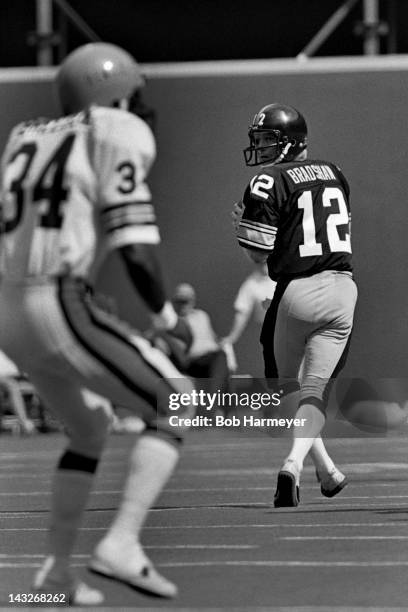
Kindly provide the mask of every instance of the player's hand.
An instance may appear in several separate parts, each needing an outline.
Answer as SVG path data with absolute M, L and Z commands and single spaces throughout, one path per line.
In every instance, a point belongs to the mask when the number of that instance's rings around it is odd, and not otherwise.
M 233 209 L 231 213 L 232 222 L 235 233 L 238 229 L 238 227 L 245 209 L 243 202 L 240 200 L 234 204 Z
M 192 343 L 192 334 L 189 325 L 181 318 L 176 313 L 171 302 L 166 302 L 160 312 L 152 314 L 152 327 L 155 332 L 168 332 L 171 336 L 180 340 L 185 344 L 188 350 Z

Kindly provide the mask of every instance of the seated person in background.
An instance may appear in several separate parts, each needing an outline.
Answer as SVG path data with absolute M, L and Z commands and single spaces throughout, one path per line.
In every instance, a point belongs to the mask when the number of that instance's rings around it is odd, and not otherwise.
M 189 283 L 182 283 L 177 286 L 172 299 L 174 308 L 179 317 L 185 320 L 190 328 L 192 335 L 192 342 L 187 354 L 188 361 L 185 367 L 185 372 L 192 377 L 208 379 L 208 385 L 205 391 L 212 392 L 220 391 L 225 393 L 229 388 L 229 379 L 230 373 L 226 354 L 214 330 L 208 313 L 195 307 L 196 301 L 196 294 L 194 289 Z
M 25 377 L 18 369 L 12 360 L 10 360 L 4 352 L 0 350 L 0 386 L 5 390 L 9 406 L 18 420 L 22 433 L 29 435 L 36 431 L 36 427 L 34 423 L 27 414 L 26 406 L 24 398 L 24 392 L 29 392 L 34 395 L 35 391 L 31 384 L 27 381 Z
M 246 327 L 252 317 L 255 322 L 262 326 L 266 311 L 273 297 L 275 289 L 276 283 L 269 277 L 266 263 L 257 263 L 254 270 L 243 282 L 239 288 L 234 303 L 234 319 L 229 334 L 222 339 L 222 343 L 233 345 L 238 341 Z

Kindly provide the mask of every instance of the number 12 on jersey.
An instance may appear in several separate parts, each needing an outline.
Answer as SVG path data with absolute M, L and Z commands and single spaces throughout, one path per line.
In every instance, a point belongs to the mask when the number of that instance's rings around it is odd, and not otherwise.
M 351 247 L 350 234 L 346 233 L 344 239 L 340 238 L 338 227 L 348 225 L 349 221 L 349 215 L 343 192 L 338 187 L 326 187 L 322 193 L 322 203 L 324 208 L 332 208 L 333 201 L 337 202 L 339 212 L 330 212 L 327 217 L 326 222 L 326 229 L 329 248 L 331 252 L 346 252 L 351 253 Z M 323 251 L 322 244 L 316 241 L 316 230 L 313 205 L 313 196 L 312 191 L 306 191 L 302 193 L 297 202 L 298 208 L 303 210 L 302 224 L 304 240 L 303 244 L 299 244 L 299 252 L 301 257 L 314 256 L 322 255 Z

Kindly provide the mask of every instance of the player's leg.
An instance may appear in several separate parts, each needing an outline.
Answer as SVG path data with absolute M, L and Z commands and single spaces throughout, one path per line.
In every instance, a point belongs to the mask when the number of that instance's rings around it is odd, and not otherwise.
M 149 511 L 175 469 L 179 456 L 179 449 L 161 437 L 145 434 L 135 444 L 131 452 L 127 476 L 118 510 L 114 519 L 105 535 L 95 548 L 89 567 L 92 571 L 110 578 L 114 578 L 143 591 L 163 597 L 173 597 L 177 595 L 177 586 L 158 573 L 144 551 L 140 539 L 142 529 Z
M 315 312 L 316 322 L 320 321 L 321 325 L 309 336 L 306 345 L 303 375 L 301 385 L 299 408 L 296 414 L 296 418 L 305 420 L 307 427 L 303 430 L 295 431 L 291 451 L 281 471 L 302 471 L 303 462 L 324 425 L 327 396 L 331 378 L 346 348 L 352 327 L 354 310 L 357 294 L 355 285 L 350 276 L 334 273 L 328 273 L 322 278 L 313 280 L 322 283 L 317 291 L 311 291 L 310 295 L 315 294 Z M 338 477 L 339 482 L 334 484 L 333 492 L 343 477 L 342 473 L 336 474 L 332 472 L 334 481 Z M 321 491 L 325 494 L 326 485 L 324 483 Z
M 339 492 L 347 483 L 346 477 L 338 469 L 328 452 L 320 434 L 313 440 L 309 453 L 311 459 L 315 467 L 317 477 L 321 485 L 321 490 L 323 495 L 330 497 Z M 288 418 L 297 418 L 297 412 L 299 405 L 300 393 L 299 389 L 281 396 L 280 412 Z M 293 465 L 295 472 L 295 476 L 297 491 L 297 495 L 299 498 L 299 488 L 300 470 L 297 466 Z M 339 488 L 340 482 L 342 486 Z
M 176 375 L 176 371 L 160 351 L 151 347 L 143 338 L 133 338 L 133 353 L 136 345 L 141 351 L 138 356 L 134 353 L 132 361 L 145 396 L 154 395 L 154 404 L 144 411 L 144 419 L 147 427 L 136 442 L 130 456 L 128 472 L 120 504 L 115 517 L 106 534 L 96 547 L 90 566 L 92 570 L 109 577 L 118 579 L 139 589 L 165 597 L 174 597 L 177 593 L 176 586 L 159 574 L 144 553 L 140 539 L 142 529 L 148 513 L 176 467 L 184 434 L 185 428 L 169 426 L 169 413 L 162 408 L 169 405 L 169 393 L 191 392 L 193 388 L 189 380 L 169 378 Z M 131 406 L 130 396 L 123 405 Z M 169 377 L 166 382 L 163 377 L 166 373 Z M 118 365 L 122 362 L 118 352 Z M 112 380 L 112 388 L 116 384 Z M 133 397 L 133 405 L 137 398 Z M 173 383 L 180 386 L 172 387 Z
M 323 495 L 331 497 L 339 492 L 347 483 L 347 479 L 336 467 L 326 448 L 320 435 L 316 437 L 310 450 L 310 456 L 315 467 L 317 479 L 321 483 L 321 490 Z M 304 359 L 302 362 L 299 372 L 299 380 L 302 380 L 304 367 Z M 333 478 L 337 482 L 333 483 Z
M 140 543 L 140 535 L 146 516 L 171 475 L 176 465 L 185 428 L 170 426 L 169 399 L 172 394 L 193 391 L 191 382 L 183 377 L 163 353 L 122 323 L 101 311 L 75 291 L 74 286 L 69 284 L 60 291 L 64 317 L 89 364 L 85 365 L 87 387 L 106 397 L 115 404 L 125 406 L 143 418 L 146 424 L 146 429 L 137 441 L 131 453 L 129 469 L 121 503 L 116 516 L 106 535 L 96 548 L 89 568 L 106 576 L 120 580 L 145 591 L 163 596 L 172 597 L 178 592 L 174 585 L 156 572 L 152 564 L 147 558 Z
M 174 597 L 177 593 L 177 587 L 158 573 L 143 551 L 140 536 L 148 513 L 174 471 L 179 458 L 181 444 L 185 432 L 178 428 L 174 431 L 169 428 L 169 415 L 154 415 L 147 423 L 146 429 L 137 440 L 130 454 L 128 471 L 119 508 L 106 534 L 96 547 L 90 565 L 90 569 L 105 576 L 117 579 L 144 591 L 165 597 Z M 140 371 L 144 372 L 141 365 Z
M 311 302 L 311 295 L 303 281 L 299 288 L 302 295 L 298 295 L 298 291 L 295 286 L 278 285 L 271 307 L 265 320 L 262 336 L 266 374 L 269 379 L 278 379 L 279 387 L 281 394 L 281 404 L 280 408 L 283 414 L 294 416 L 299 406 L 300 388 L 298 381 L 302 378 L 304 366 L 305 349 L 308 336 L 314 325 L 308 322 L 314 318 L 313 304 Z M 324 445 L 321 437 L 317 436 L 310 449 L 311 458 L 316 468 L 317 473 L 322 477 L 332 473 L 336 468 Z M 288 478 L 295 484 L 291 487 L 293 500 L 293 505 L 297 505 L 299 496 L 299 485 L 300 469 L 295 463 L 291 462 L 290 469 L 294 474 Z M 306 311 L 308 301 L 311 312 Z M 298 307 L 300 312 L 295 312 Z M 290 326 L 287 324 L 290 318 Z
M 103 406 L 87 407 L 80 389 L 72 379 L 68 381 L 65 377 L 54 375 L 49 371 L 44 375 L 33 372 L 31 379 L 44 402 L 51 407 L 64 424 L 68 435 L 68 444 L 59 461 L 54 474 L 52 488 L 52 497 L 46 559 L 41 569 L 35 576 L 34 587 L 45 592 L 65 592 L 71 603 L 78 605 L 96 605 L 104 601 L 101 593 L 76 580 L 70 567 L 71 556 L 77 540 L 78 532 L 93 483 L 96 470 L 106 440 L 110 419 Z
M 123 549 L 109 559 L 113 576 L 122 579 L 125 570 L 126 581 L 157 594 L 174 595 L 175 587 L 156 574 L 149 563 L 148 567 L 139 543 L 139 532 L 149 508 L 175 465 L 178 453 L 174 451 L 174 439 L 180 438 L 182 433 L 179 428 L 169 426 L 169 398 L 171 394 L 192 391 L 192 385 L 172 364 L 165 355 L 127 326 L 95 307 L 86 286 L 73 279 L 61 279 L 58 288 L 47 286 L 27 290 L 23 300 L 15 299 L 15 309 L 23 308 L 20 319 L 21 346 L 29 342 L 31 354 L 35 354 L 45 376 L 60 371 L 65 381 L 74 380 L 76 385 L 87 388 L 117 404 L 135 411 L 147 424 L 144 441 L 134 453 L 125 495 L 130 500 L 130 494 L 144 499 L 139 506 L 133 501 L 133 524 L 129 531 L 129 551 L 127 556 L 133 558 L 133 563 L 125 567 L 113 564 L 125 556 Z M 21 368 L 31 376 L 34 368 L 28 356 L 21 352 Z M 81 432 L 87 429 L 87 424 L 77 410 L 75 422 L 80 443 Z M 93 469 L 88 461 L 86 470 L 76 470 L 69 456 L 63 466 L 71 471 L 87 471 L 91 474 Z M 61 410 L 62 391 L 48 400 Z M 150 455 L 158 457 L 153 474 L 151 470 Z M 138 487 L 133 487 L 133 473 L 137 471 Z M 81 454 L 82 444 L 76 444 L 72 451 Z M 39 391 L 47 398 L 45 385 Z M 164 446 L 165 452 L 159 453 L 158 446 Z M 32 377 L 34 382 L 40 384 L 39 380 Z

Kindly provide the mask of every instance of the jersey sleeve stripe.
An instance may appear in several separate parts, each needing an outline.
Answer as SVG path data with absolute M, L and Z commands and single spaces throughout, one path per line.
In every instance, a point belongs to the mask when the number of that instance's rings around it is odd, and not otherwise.
M 240 222 L 240 226 L 247 227 L 247 228 L 261 231 L 264 233 L 273 234 L 274 236 L 277 232 L 277 228 L 272 226 L 265 225 L 258 222 L 245 220 L 241 220 Z
M 133 203 L 125 206 L 121 205 L 118 207 L 112 207 L 108 210 L 105 209 L 104 213 L 102 216 L 102 224 L 106 232 L 109 232 L 123 226 L 153 224 L 156 222 L 156 218 L 153 206 L 150 204 L 144 204 L 140 206 L 135 206 Z
M 133 207 L 152 206 L 151 200 L 143 200 L 137 201 L 133 200 L 128 202 L 119 202 L 115 204 L 111 204 L 107 206 L 102 210 L 102 214 L 108 214 L 112 211 L 117 211 L 123 208 Z
M 108 240 L 110 248 L 114 249 L 134 243 L 145 244 L 156 244 L 160 243 L 160 236 L 158 228 L 156 225 L 150 225 L 136 226 L 132 225 L 132 226 L 123 227 L 110 233 Z
M 156 222 L 156 218 L 154 212 L 148 212 L 144 213 L 138 214 L 133 213 L 119 216 L 115 218 L 104 219 L 103 224 L 106 230 L 113 226 L 119 225 L 124 223 L 129 224 L 141 224 L 149 222 L 153 223 Z
M 275 235 L 268 232 L 252 229 L 241 222 L 238 228 L 237 236 L 239 243 L 243 242 L 248 245 L 250 242 L 253 247 L 271 250 L 274 248 L 275 239 Z
M 106 233 L 110 234 L 111 233 L 121 229 L 130 227 L 134 227 L 139 228 L 137 227 L 152 226 L 156 226 L 156 222 L 153 220 L 154 221 L 150 221 L 138 222 L 137 224 L 133 223 L 132 222 L 119 224 L 114 226 L 110 228 L 105 228 Z
M 254 248 L 258 250 L 271 251 L 273 250 L 274 246 L 267 246 L 254 241 L 248 240 L 250 239 L 239 238 L 238 241 L 239 245 L 243 247 L 249 247 L 247 246 Z
M 238 240 L 248 240 L 257 244 L 262 248 L 272 249 L 274 247 L 275 239 L 276 237 L 274 233 L 271 233 L 264 230 L 254 229 L 247 227 L 241 220 L 241 222 L 238 228 L 237 235 Z

